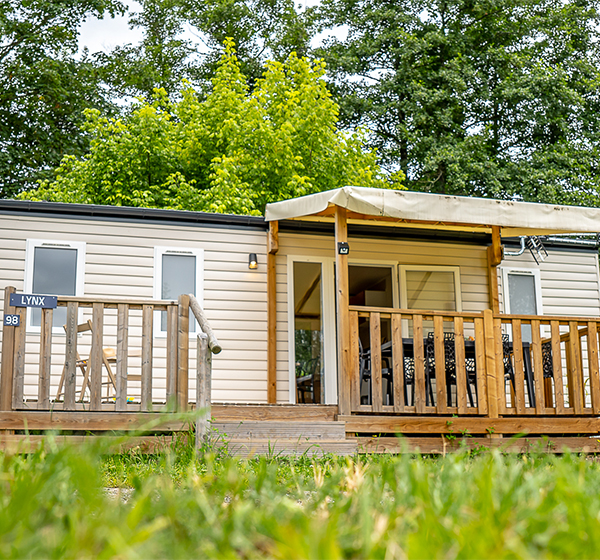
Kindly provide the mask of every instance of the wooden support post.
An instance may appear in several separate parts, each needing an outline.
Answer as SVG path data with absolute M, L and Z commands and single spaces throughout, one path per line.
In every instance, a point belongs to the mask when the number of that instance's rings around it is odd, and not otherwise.
M 268 346 L 267 355 L 267 402 L 274 405 L 277 401 L 277 357 L 276 352 L 277 348 L 276 307 L 276 255 L 279 248 L 278 225 L 278 221 L 274 221 L 269 224 L 267 255 L 267 327 L 268 331 L 267 342 Z
M 65 362 L 64 371 L 64 410 L 75 410 L 76 388 L 76 373 L 77 351 L 77 328 L 78 306 L 77 302 L 69 302 L 67 305 Z M 59 385 L 59 393 L 61 388 Z
M 39 375 L 38 386 L 38 408 L 49 408 L 51 364 L 52 329 L 53 323 L 53 308 L 42 309 L 40 343 Z
M 93 311 L 92 340 L 90 366 L 90 409 L 97 411 L 101 410 L 102 377 L 102 369 L 104 356 L 103 349 L 104 305 L 101 303 L 93 303 Z
M 129 306 L 126 304 L 118 304 L 117 344 L 116 383 L 116 411 L 125 411 L 127 408 L 127 378 L 128 356 L 128 326 Z
M 15 312 L 19 317 L 19 326 L 15 328 L 14 343 L 14 360 L 13 391 L 13 409 L 23 407 L 24 393 L 25 351 L 26 353 L 26 331 L 27 311 L 27 307 L 18 307 Z
M 175 410 L 176 404 L 177 380 L 177 311 L 178 307 L 174 305 L 169 305 L 167 311 L 167 367 L 166 392 L 168 409 L 171 411 Z
M 491 310 L 488 309 L 483 311 L 484 325 L 485 351 L 486 374 L 488 410 L 487 416 L 490 418 L 499 418 L 499 407 L 497 375 L 496 350 L 493 314 Z
M 502 262 L 503 251 L 501 243 L 501 237 L 500 228 L 497 226 L 492 226 L 492 245 L 488 247 L 487 251 L 488 267 L 489 301 L 492 312 L 495 314 L 499 314 L 499 292 L 498 283 L 497 266 Z
M 187 409 L 189 400 L 189 374 L 188 370 L 189 366 L 189 297 L 187 294 L 179 295 L 178 316 L 178 346 L 177 403 L 177 410 L 184 413 Z
M 351 406 L 350 399 L 350 382 L 352 373 L 350 369 L 350 334 L 348 276 L 348 255 L 341 255 L 337 244 L 348 241 L 347 226 L 347 209 L 335 206 L 335 236 L 336 270 L 337 335 L 338 369 L 338 406 L 339 414 L 345 415 L 350 413 Z
M 153 345 L 153 323 L 154 307 L 151 305 L 143 305 L 142 336 L 142 351 L 141 382 L 141 407 L 142 411 L 150 411 L 152 407 L 152 377 L 153 357 L 152 353 Z
M 211 411 L 210 407 L 211 399 L 211 386 L 212 354 L 208 345 L 208 337 L 202 332 L 197 338 L 197 373 L 196 396 L 196 410 L 200 412 L 196 424 L 196 448 L 199 448 L 203 442 L 207 441 L 208 429 L 208 424 L 211 417 Z
M 14 343 L 15 327 L 11 326 L 4 326 L 3 329 L 1 362 L 0 379 L 0 411 L 8 411 L 12 410 L 13 381 L 14 359 Z M 15 308 L 10 305 L 10 294 L 16 291 L 15 287 L 9 286 L 4 289 L 4 314 L 15 314 Z

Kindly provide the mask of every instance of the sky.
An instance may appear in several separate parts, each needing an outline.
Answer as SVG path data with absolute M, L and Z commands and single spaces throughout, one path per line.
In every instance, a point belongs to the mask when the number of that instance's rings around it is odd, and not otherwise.
M 138 28 L 133 30 L 129 28 L 128 21 L 128 14 L 113 18 L 107 17 L 102 20 L 92 17 L 88 18 L 81 27 L 79 41 L 80 51 L 86 46 L 91 53 L 98 52 L 110 52 L 114 47 L 130 43 L 135 44 L 139 42 L 142 38 L 142 31 Z M 128 6 L 130 10 L 136 11 L 142 8 L 140 4 L 131 0 L 123 2 Z M 319 4 L 321 0 L 303 0 L 302 5 L 307 7 Z M 184 34 L 184 38 L 193 40 L 197 38 L 190 32 Z

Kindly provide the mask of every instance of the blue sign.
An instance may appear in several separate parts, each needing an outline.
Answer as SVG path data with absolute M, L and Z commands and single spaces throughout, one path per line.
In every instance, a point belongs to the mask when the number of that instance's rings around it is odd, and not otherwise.
M 36 294 L 24 294 L 10 293 L 10 305 L 17 307 L 55 308 L 57 307 L 57 296 L 42 295 Z
M 13 326 L 15 327 L 20 326 L 20 316 L 15 314 L 5 314 L 3 324 L 6 326 Z

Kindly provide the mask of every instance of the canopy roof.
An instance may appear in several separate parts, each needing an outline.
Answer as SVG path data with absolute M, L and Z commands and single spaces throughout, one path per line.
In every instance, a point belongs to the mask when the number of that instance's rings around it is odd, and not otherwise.
M 503 236 L 533 235 L 544 235 L 556 233 L 595 233 L 600 231 L 600 209 L 466 197 L 442 195 L 425 193 L 348 186 L 342 188 L 266 205 L 266 221 L 291 219 L 317 221 L 332 221 L 336 206 L 346 208 L 349 222 L 359 223 L 377 220 L 389 225 L 420 227 L 455 230 L 468 231 L 490 231 L 492 226 L 499 226 Z

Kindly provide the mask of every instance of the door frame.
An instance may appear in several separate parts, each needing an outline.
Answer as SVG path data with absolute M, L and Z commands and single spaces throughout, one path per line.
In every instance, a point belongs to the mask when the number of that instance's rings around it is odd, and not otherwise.
M 324 404 L 333 405 L 338 404 L 337 369 L 336 332 L 335 311 L 334 258 L 289 254 L 287 259 L 288 327 L 289 387 L 289 401 L 292 405 L 297 403 L 295 360 L 294 295 L 294 262 L 304 262 L 321 264 L 322 306 L 323 350 L 324 354 L 323 358 L 324 376 L 323 384 L 324 394 Z

